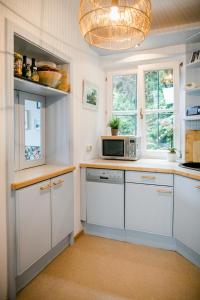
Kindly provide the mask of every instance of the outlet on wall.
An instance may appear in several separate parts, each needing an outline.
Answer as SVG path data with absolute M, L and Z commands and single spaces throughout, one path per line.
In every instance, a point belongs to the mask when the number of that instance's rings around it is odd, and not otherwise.
M 86 150 L 87 152 L 91 152 L 92 150 L 92 145 L 91 144 L 87 144 L 86 146 Z

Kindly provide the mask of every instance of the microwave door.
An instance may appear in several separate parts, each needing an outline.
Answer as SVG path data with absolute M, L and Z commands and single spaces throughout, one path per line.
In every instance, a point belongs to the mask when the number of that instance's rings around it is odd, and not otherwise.
M 124 140 L 103 140 L 102 149 L 102 153 L 103 157 L 111 157 L 109 158 L 116 157 L 124 157 Z

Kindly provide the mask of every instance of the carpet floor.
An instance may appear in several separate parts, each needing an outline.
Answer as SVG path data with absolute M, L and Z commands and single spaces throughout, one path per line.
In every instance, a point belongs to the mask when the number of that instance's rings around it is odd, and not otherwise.
M 138 300 L 200 300 L 200 269 L 175 252 L 121 242 L 87 235 L 82 235 L 75 244 L 64 251 L 17 295 L 17 300 L 123 300 L 127 299 Z

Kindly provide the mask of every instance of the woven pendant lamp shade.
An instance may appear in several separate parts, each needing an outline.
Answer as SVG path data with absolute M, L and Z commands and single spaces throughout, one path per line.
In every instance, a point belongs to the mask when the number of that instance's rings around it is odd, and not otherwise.
M 151 4 L 150 0 L 80 0 L 79 23 L 81 32 L 84 38 L 89 44 L 100 48 L 112 50 L 120 50 L 134 47 L 142 42 L 150 29 L 151 21 Z

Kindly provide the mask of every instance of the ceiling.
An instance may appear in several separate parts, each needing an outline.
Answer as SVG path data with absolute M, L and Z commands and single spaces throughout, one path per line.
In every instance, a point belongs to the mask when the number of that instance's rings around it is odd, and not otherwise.
M 188 37 L 197 32 L 200 31 L 200 0 L 151 0 L 152 6 L 152 24 L 150 32 L 141 46 L 135 49 L 130 49 L 122 52 L 136 51 L 155 48 L 184 43 Z M 100 55 L 109 55 L 115 53 L 117 51 L 112 51 L 91 47 Z

